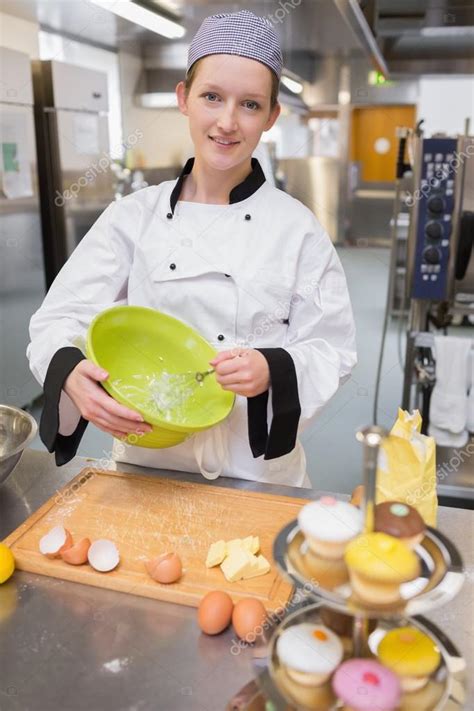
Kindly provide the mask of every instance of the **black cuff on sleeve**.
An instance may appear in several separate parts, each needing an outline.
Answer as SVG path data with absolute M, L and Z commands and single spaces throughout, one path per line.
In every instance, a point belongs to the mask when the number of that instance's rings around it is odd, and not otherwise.
M 59 402 L 63 385 L 67 377 L 77 364 L 85 358 L 80 349 L 73 347 L 65 347 L 58 350 L 54 355 L 49 365 L 44 384 L 44 393 L 45 401 L 41 417 L 39 430 L 41 439 L 47 448 L 49 452 L 55 452 L 55 459 L 57 467 L 65 464 L 74 457 L 88 423 L 82 416 L 76 429 L 70 436 L 65 436 L 58 433 L 59 425 Z
M 299 399 L 296 372 L 292 356 L 283 348 L 260 348 L 258 350 L 263 354 L 269 365 L 272 393 L 273 418 L 268 434 L 267 417 L 268 391 L 252 398 L 248 398 L 248 425 L 250 445 L 254 459 L 264 454 L 264 459 L 268 460 L 280 457 L 292 451 L 295 447 L 301 408 Z

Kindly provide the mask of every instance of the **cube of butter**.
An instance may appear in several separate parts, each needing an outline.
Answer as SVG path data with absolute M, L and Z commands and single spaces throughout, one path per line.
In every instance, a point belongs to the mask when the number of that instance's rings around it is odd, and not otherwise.
M 220 540 L 211 544 L 209 549 L 206 560 L 206 567 L 210 568 L 221 564 L 224 559 L 226 555 L 226 544 L 224 540 Z
M 257 569 L 258 565 L 257 557 L 251 553 L 247 551 L 248 557 L 248 563 L 242 572 L 242 579 L 246 579 L 248 576 L 253 577 L 253 572 Z
M 271 567 L 268 561 L 264 556 L 260 554 L 256 558 L 254 555 L 255 561 L 251 569 L 245 571 L 243 578 L 248 579 L 262 575 L 263 575 L 270 571 Z
M 237 549 L 241 549 L 244 547 L 242 539 L 238 538 L 237 539 L 233 539 L 226 542 L 226 551 L 227 555 L 231 553 L 231 551 L 237 548 Z
M 226 578 L 230 582 L 235 582 L 243 578 L 244 572 L 249 572 L 252 568 L 252 560 L 253 556 L 245 550 L 236 546 L 228 555 L 222 563 L 220 567 Z
M 242 540 L 242 547 L 249 551 L 249 552 L 253 552 L 251 551 L 253 540 L 253 536 L 249 536 L 243 539 Z
M 252 554 L 256 554 L 259 549 L 259 541 L 258 537 L 248 536 L 242 540 L 242 546 Z

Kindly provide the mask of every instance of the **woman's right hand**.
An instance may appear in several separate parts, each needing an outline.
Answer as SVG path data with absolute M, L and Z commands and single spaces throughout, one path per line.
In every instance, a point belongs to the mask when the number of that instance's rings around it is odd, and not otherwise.
M 141 435 L 151 431 L 152 427 L 145 422 L 140 414 L 120 404 L 107 394 L 98 383 L 109 378 L 108 373 L 89 360 L 83 359 L 71 372 L 64 383 L 63 388 L 79 410 L 83 418 L 96 425 L 99 429 L 120 439 L 131 433 Z

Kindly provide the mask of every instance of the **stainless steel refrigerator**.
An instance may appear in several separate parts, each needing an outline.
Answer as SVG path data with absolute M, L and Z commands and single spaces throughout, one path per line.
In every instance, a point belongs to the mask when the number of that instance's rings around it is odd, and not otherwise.
M 107 77 L 104 73 L 53 60 L 43 61 L 33 61 L 33 80 L 35 103 L 35 117 L 40 185 L 41 211 L 46 269 L 47 288 L 85 234 L 114 197 L 113 175 L 109 150 Z
M 45 294 L 45 276 L 38 191 L 31 69 L 29 56 L 20 52 L 0 47 L 0 403 L 23 407 L 32 402 L 41 392 L 41 388 L 30 371 L 26 355 L 26 348 L 29 341 L 28 327 L 31 316 L 41 303 Z

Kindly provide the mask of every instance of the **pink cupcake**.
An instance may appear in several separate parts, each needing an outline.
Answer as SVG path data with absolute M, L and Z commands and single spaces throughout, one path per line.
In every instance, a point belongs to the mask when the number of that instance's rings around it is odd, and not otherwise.
M 401 694 L 400 683 L 397 676 L 391 671 L 376 661 L 369 659 L 351 659 L 341 664 L 333 676 L 332 685 L 335 693 L 343 703 L 344 711 L 391 711 L 399 706 Z

